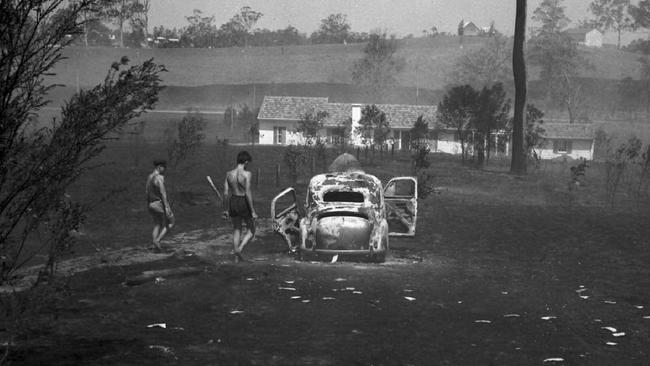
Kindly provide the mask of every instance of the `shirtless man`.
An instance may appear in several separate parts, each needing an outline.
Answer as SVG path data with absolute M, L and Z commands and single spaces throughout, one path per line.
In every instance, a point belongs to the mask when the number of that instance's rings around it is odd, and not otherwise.
M 242 250 L 255 235 L 255 224 L 254 220 L 258 217 L 255 211 L 253 204 L 252 194 L 250 189 L 252 176 L 251 172 L 245 170 L 247 166 L 252 160 L 251 155 L 246 151 L 241 151 L 237 156 L 237 167 L 226 174 L 226 178 L 224 184 L 224 216 L 231 218 L 234 230 L 233 235 L 234 254 L 236 263 L 237 262 L 246 260 L 241 255 Z M 242 238 L 242 224 L 244 220 L 248 230 Z
M 153 243 L 158 251 L 163 251 L 160 242 L 167 232 L 170 225 L 170 219 L 173 215 L 168 201 L 164 183 L 164 174 L 166 167 L 166 162 L 163 160 L 157 160 L 153 162 L 154 168 L 153 172 L 147 177 L 146 190 L 148 210 L 152 216 L 154 222 L 154 226 L 152 234 Z

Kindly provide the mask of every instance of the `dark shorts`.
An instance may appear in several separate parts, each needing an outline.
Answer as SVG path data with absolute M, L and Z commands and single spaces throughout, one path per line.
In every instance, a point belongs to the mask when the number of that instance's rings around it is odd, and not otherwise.
M 229 215 L 235 228 L 242 228 L 242 222 L 245 221 L 248 229 L 253 232 L 255 231 L 254 222 L 252 218 L 252 213 L 247 200 L 245 196 L 230 196 Z
M 167 225 L 168 221 L 165 212 L 164 206 L 161 200 L 150 202 L 148 206 L 148 210 L 152 217 L 154 221 L 154 223 L 158 224 Z

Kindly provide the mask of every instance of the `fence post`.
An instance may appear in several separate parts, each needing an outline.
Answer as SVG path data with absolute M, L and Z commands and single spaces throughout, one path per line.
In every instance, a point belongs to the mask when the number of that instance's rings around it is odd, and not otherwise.
M 365 160 L 369 159 L 368 158 L 368 149 L 369 149 L 368 145 L 365 145 L 364 150 Z
M 391 158 L 394 157 L 394 152 L 395 144 L 393 144 L 395 143 L 391 144 Z

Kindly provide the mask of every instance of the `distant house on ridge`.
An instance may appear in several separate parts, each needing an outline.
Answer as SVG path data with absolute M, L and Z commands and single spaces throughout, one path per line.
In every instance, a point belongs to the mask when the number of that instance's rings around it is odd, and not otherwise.
M 463 36 L 479 36 L 483 33 L 482 29 L 477 26 L 472 22 L 471 21 L 467 22 L 463 21 L 462 26 L 463 32 Z
M 576 42 L 580 45 L 584 45 L 590 47 L 594 47 L 598 48 L 602 47 L 603 41 L 603 35 L 600 31 L 596 29 L 582 28 L 571 28 L 566 30 L 566 33 Z

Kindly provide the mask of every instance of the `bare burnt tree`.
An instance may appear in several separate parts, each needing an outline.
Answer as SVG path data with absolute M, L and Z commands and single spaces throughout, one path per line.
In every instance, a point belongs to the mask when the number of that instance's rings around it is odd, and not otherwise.
M 515 174 L 525 174 L 527 169 L 527 155 L 524 137 L 524 121 L 527 89 L 526 68 L 524 50 L 527 4 L 527 0 L 517 0 L 516 9 L 515 30 L 513 52 L 513 73 L 515 85 L 515 97 L 512 139 L 513 143 L 512 150 L 511 172 Z

